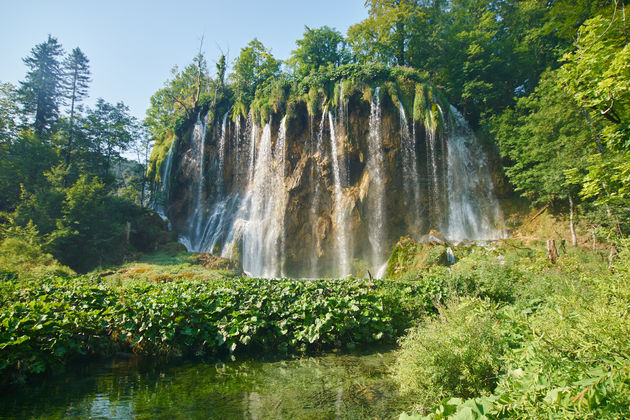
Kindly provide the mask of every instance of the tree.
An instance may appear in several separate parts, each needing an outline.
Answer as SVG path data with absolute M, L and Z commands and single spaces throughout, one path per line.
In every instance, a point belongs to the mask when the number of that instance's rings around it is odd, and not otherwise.
M 115 208 L 116 199 L 108 195 L 106 185 L 96 178 L 91 178 L 82 174 L 73 186 L 62 190 L 63 198 L 61 209 L 61 216 L 57 223 L 57 229 L 48 236 L 48 249 L 59 261 L 80 271 L 86 271 L 90 268 L 105 261 L 105 256 L 114 252 L 115 248 L 120 248 L 120 241 L 124 228 L 121 215 L 111 213 Z
M 139 191 L 139 204 L 143 209 L 148 201 L 147 196 L 147 173 L 150 154 L 155 140 L 149 136 L 145 125 L 138 125 L 136 135 L 134 141 L 131 145 L 131 150 L 136 153 L 136 159 L 138 163 L 136 167 L 137 170 L 135 182 Z
M 48 141 L 43 141 L 31 130 L 22 130 L 11 143 L 0 143 L 0 211 L 12 212 L 24 197 L 24 192 L 32 191 L 45 182 L 43 173 L 57 162 L 57 154 Z
M 348 40 L 358 58 L 362 62 L 375 60 L 387 64 L 407 65 L 407 49 L 410 43 L 412 25 L 414 20 L 422 17 L 423 13 L 416 0 L 365 0 L 369 15 L 367 19 L 349 28 L 348 33 Z
M 302 39 L 296 41 L 298 48 L 293 51 L 289 62 L 300 76 L 305 76 L 314 71 L 319 71 L 321 67 L 325 67 L 330 64 L 337 66 L 349 62 L 349 54 L 343 36 L 336 30 L 325 26 L 315 29 L 311 29 L 305 25 L 305 31 Z
M 17 101 L 18 95 L 16 87 L 9 83 L 4 83 L 0 82 L 0 144 L 9 143 L 17 134 L 17 121 L 20 114 Z
M 208 74 L 207 64 L 204 56 L 200 53 L 194 58 L 192 63 L 180 71 L 176 65 L 171 71 L 172 78 L 165 83 L 163 88 L 157 91 L 150 99 L 151 105 L 147 111 L 145 122 L 152 136 L 157 138 L 178 125 L 178 118 L 189 120 L 195 116 L 199 109 L 200 102 L 206 104 L 210 101 L 208 91 L 212 81 Z
M 37 135 L 46 135 L 59 116 L 59 107 L 63 102 L 63 72 L 59 60 L 63 54 L 63 50 L 57 39 L 49 35 L 46 42 L 36 45 L 31 51 L 31 55 L 22 60 L 29 69 L 26 75 L 25 81 L 21 81 L 19 93 L 25 115 L 31 115 L 33 119 L 33 127 Z
M 220 88 L 223 88 L 224 84 L 226 69 L 226 57 L 223 53 L 216 65 L 217 71 L 217 83 Z
M 100 175 L 106 178 L 109 177 L 113 160 L 120 158 L 120 153 L 126 150 L 133 141 L 137 125 L 136 119 L 129 114 L 129 108 L 122 102 L 113 105 L 99 98 L 94 109 L 88 108 L 87 115 L 85 120 L 88 139 L 96 158 L 100 161 L 97 163 L 102 169 Z
M 613 206 L 623 208 L 626 220 L 628 220 L 627 208 L 630 197 L 630 47 L 629 26 L 626 20 L 622 1 L 614 0 L 614 10 L 610 13 L 603 13 L 586 21 L 580 30 L 575 50 L 565 55 L 565 63 L 559 71 L 560 81 L 574 101 L 583 107 L 586 118 L 593 128 L 597 151 L 591 157 L 586 173 L 571 171 L 569 175 L 572 180 L 583 185 L 581 193 L 583 197 L 595 199 L 597 204 L 604 205 L 609 215 L 613 213 Z M 617 219 L 616 228 L 618 236 L 623 236 L 621 222 Z
M 71 53 L 64 61 L 65 80 L 68 98 L 70 99 L 70 121 L 69 134 L 67 148 L 65 155 L 65 162 L 69 163 L 73 147 L 75 114 L 75 106 L 83 100 L 87 95 L 88 86 L 91 80 L 90 78 L 89 61 L 78 47 L 73 49 Z
M 592 131 L 579 108 L 558 82 L 557 72 L 550 72 L 544 76 L 535 92 L 527 97 L 520 98 L 513 110 L 509 109 L 500 116 L 493 119 L 493 130 L 500 147 L 501 153 L 506 159 L 505 172 L 516 189 L 533 204 L 554 204 L 565 203 L 569 205 L 570 217 L 570 226 L 574 246 L 576 242 L 574 223 L 574 213 L 577 200 L 578 185 L 572 181 L 567 172 L 571 170 L 581 172 L 585 170 L 590 155 L 596 152 L 596 146 L 592 139 Z
M 255 38 L 246 47 L 242 48 L 239 57 L 235 60 L 233 68 L 234 72 L 230 76 L 237 101 L 244 106 L 249 106 L 255 97 L 256 90 L 264 88 L 274 77 L 278 75 L 280 68 L 280 62 L 274 58 L 270 51 L 266 49 L 262 43 Z

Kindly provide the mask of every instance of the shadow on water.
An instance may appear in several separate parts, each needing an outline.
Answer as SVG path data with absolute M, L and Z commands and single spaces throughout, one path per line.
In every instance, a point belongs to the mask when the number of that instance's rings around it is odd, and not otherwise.
M 172 363 L 160 363 L 136 357 L 114 359 L 109 361 L 69 367 L 66 373 L 5 392 L 0 398 L 0 418 L 142 418 L 257 419 L 280 418 L 304 419 L 367 418 L 394 418 L 408 406 L 398 395 L 396 387 L 388 373 L 395 356 L 390 349 L 372 349 L 350 354 L 329 353 L 325 355 L 288 360 L 254 360 L 227 362 L 189 360 Z

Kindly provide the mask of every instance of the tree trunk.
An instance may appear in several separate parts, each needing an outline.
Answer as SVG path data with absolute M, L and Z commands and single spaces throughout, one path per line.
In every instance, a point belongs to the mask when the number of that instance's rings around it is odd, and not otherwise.
M 555 261 L 558 257 L 558 252 L 555 244 L 555 240 L 551 239 L 547 239 L 547 254 L 549 259 L 551 263 L 554 263 Z
M 73 134 L 74 122 L 74 114 L 76 94 L 76 90 L 77 74 L 75 69 L 73 81 L 72 92 L 71 104 L 70 125 L 70 130 L 67 149 L 65 157 L 65 163 L 70 165 L 71 156 L 73 145 L 73 138 L 74 132 Z
M 574 204 L 571 193 L 568 195 L 570 206 L 570 227 L 572 243 L 572 246 L 575 247 L 577 246 L 577 238 L 575 230 L 574 219 Z

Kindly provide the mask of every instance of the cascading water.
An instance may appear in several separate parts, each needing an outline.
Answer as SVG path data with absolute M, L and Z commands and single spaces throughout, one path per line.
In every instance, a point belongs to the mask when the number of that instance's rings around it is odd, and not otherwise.
M 408 125 L 405 110 L 402 103 L 399 100 L 399 106 L 401 130 L 401 148 L 403 176 L 403 187 L 405 194 L 405 202 L 407 209 L 410 213 L 413 225 L 412 230 L 417 233 L 421 224 L 422 213 L 420 185 L 415 134 L 415 129 L 411 133 Z
M 259 144 L 255 147 L 256 155 L 255 163 L 252 169 L 250 187 L 239 208 L 231 237 L 224 249 L 224 254 L 229 256 L 236 245 L 235 241 L 241 241 L 242 258 L 243 270 L 250 275 L 273 278 L 282 275 L 281 265 L 284 210 L 286 206 L 286 190 L 281 166 L 284 162 L 284 157 L 281 152 L 285 147 L 276 141 L 276 149 L 272 149 L 271 123 L 267 123 L 263 129 Z M 252 134 L 251 140 L 255 144 L 256 137 Z M 280 132 L 284 131 L 281 124 Z
M 205 173 L 204 168 L 207 127 L 209 119 L 209 114 L 206 114 L 202 120 L 201 111 L 193 128 L 192 137 L 192 145 L 197 147 L 198 152 L 196 155 L 198 158 L 197 164 L 198 168 L 196 184 L 196 189 L 193 198 L 193 203 L 192 212 L 189 221 L 189 230 L 188 235 L 180 238 L 184 245 L 189 249 L 197 252 L 201 250 L 201 244 L 206 208 L 204 201 Z
M 258 126 L 254 123 L 253 118 L 253 114 L 251 110 L 248 117 L 248 127 L 250 136 L 249 137 L 249 147 L 248 160 L 249 162 L 247 174 L 248 184 L 251 184 L 253 181 L 255 165 L 256 148 L 256 144 L 258 136 Z
M 437 224 L 441 215 L 443 214 L 440 204 L 440 197 L 441 191 L 439 187 L 440 183 L 438 178 L 439 174 L 437 155 L 437 141 L 438 135 L 437 126 L 433 110 L 429 110 L 429 113 L 424 122 L 426 137 L 427 163 L 429 178 L 430 176 L 431 209 L 432 223 Z
M 324 108 L 319 119 L 305 108 L 297 108 L 275 125 L 271 121 L 260 127 L 251 111 L 247 118 L 235 117 L 232 124 L 227 114 L 210 130 L 207 117 L 198 116 L 189 142 L 174 142 L 163 165 L 162 188 L 171 201 L 161 211 L 165 216 L 167 208 L 174 228 L 189 250 L 216 253 L 239 260 L 244 270 L 251 275 L 265 277 L 293 276 L 306 277 L 364 275 L 367 269 L 378 277 L 382 273 L 392 244 L 403 234 L 419 239 L 431 229 L 440 230 L 448 240 L 488 240 L 503 237 L 501 213 L 495 197 L 485 154 L 463 118 L 454 108 L 442 112 L 434 94 L 420 114 L 417 133 L 415 118 L 408 119 L 403 105 L 376 87 L 368 105 L 357 95 L 345 98 L 341 87 L 336 109 Z M 187 175 L 191 180 L 182 191 L 181 185 L 169 185 L 169 180 L 182 180 Z M 216 134 L 206 144 L 205 132 Z
M 286 173 L 286 115 L 281 121 L 277 139 L 274 149 L 274 157 L 277 163 L 277 169 L 283 180 L 285 179 Z M 280 214 L 277 216 L 279 223 L 280 230 L 279 234 L 280 240 L 280 254 L 284 255 L 286 250 L 285 235 L 285 221 L 284 223 L 286 207 L 280 204 L 283 203 L 287 200 L 286 188 L 282 185 L 282 189 L 277 192 L 283 195 L 279 199 L 279 205 L 278 205 Z M 281 277 L 284 277 L 284 261 L 281 262 L 280 273 Z
M 386 236 L 385 227 L 386 223 L 385 202 L 384 155 L 383 155 L 381 131 L 382 127 L 380 92 L 380 88 L 377 87 L 372 96 L 370 109 L 368 143 L 368 157 L 366 166 L 370 177 L 370 189 L 368 195 L 368 236 L 371 247 L 371 261 L 373 272 L 380 270 L 386 257 L 385 252 L 385 246 Z
M 453 119 L 449 133 L 447 160 L 447 177 L 449 210 L 448 215 L 448 226 L 444 233 L 449 239 L 458 241 L 466 239 L 487 240 L 505 237 L 505 232 L 503 228 L 503 218 L 498 204 L 493 192 L 494 188 L 487 165 L 487 158 L 462 115 L 452 106 L 450 110 Z
M 319 207 L 321 199 L 321 182 L 322 170 L 321 166 L 324 158 L 323 145 L 324 126 L 326 114 L 326 106 L 322 113 L 318 132 L 315 145 L 314 154 L 312 158 L 313 165 L 311 175 L 311 185 L 314 186 L 311 200 L 310 221 L 312 230 L 313 246 L 311 258 L 311 277 L 317 277 L 318 271 L 319 251 L 321 248 L 321 240 L 319 232 Z
M 341 173 L 338 156 L 339 146 L 337 139 L 334 120 L 332 112 L 328 112 L 328 116 L 330 129 L 330 146 L 333 169 L 334 193 L 334 218 L 336 229 L 336 245 L 339 258 L 338 264 L 340 275 L 344 277 L 350 274 L 350 268 L 348 251 L 350 247 L 348 240 L 349 231 L 347 207 L 344 203 L 344 197 L 341 184 Z
M 163 220 L 167 220 L 167 207 L 170 189 L 170 181 L 173 163 L 173 158 L 175 150 L 176 141 L 172 141 L 165 161 L 161 173 L 161 184 L 158 193 L 159 202 L 155 203 L 155 209 L 158 214 Z
M 217 157 L 216 190 L 216 195 L 213 206 L 205 223 L 201 237 L 198 243 L 198 250 L 206 252 L 216 252 L 221 241 L 225 236 L 231 225 L 234 214 L 238 204 L 238 194 L 225 195 L 224 177 L 225 175 L 225 162 L 226 146 L 228 142 L 228 129 L 227 118 L 228 114 L 226 113 L 223 118 L 221 129 L 221 133 L 218 144 Z M 237 131 L 236 136 L 239 136 Z
M 216 182 L 217 192 L 219 199 L 223 199 L 224 189 L 224 182 L 223 178 L 225 162 L 225 153 L 227 134 L 227 121 L 228 113 L 226 112 L 223 118 L 221 131 L 221 135 L 219 140 L 218 149 L 218 169 L 216 178 Z

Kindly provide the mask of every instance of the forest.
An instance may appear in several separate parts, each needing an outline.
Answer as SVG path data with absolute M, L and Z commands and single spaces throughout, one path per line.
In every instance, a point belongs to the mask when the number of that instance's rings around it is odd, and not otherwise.
M 200 51 L 185 68 L 173 67 L 171 76 L 151 97 L 144 121 L 133 117 L 124 102 L 85 104 L 93 77 L 88 57 L 77 46 L 68 52 L 52 34 L 23 57 L 27 71 L 18 86 L 0 81 L 0 374 L 0 386 L 25 383 L 84 358 L 125 352 L 161 359 L 184 357 L 241 358 L 272 353 L 292 357 L 386 343 L 396 348 L 389 374 L 399 399 L 383 416 L 406 418 L 627 418 L 630 411 L 629 231 L 630 218 L 630 33 L 623 0 L 366 0 L 367 18 L 351 26 L 345 35 L 332 27 L 306 28 L 287 61 L 278 60 L 257 38 L 248 43 L 230 63 L 225 55 L 210 59 Z M 451 106 L 462 114 L 487 155 L 494 188 L 504 215 L 507 236 L 489 245 L 475 242 L 425 241 L 405 231 L 387 251 L 385 276 L 378 280 L 357 257 L 352 276 L 338 280 L 258 279 L 247 277 L 238 258 L 224 259 L 212 249 L 188 254 L 172 228 L 175 188 L 196 188 L 166 170 L 177 146 L 191 140 L 202 115 L 207 115 L 203 130 L 225 132 L 229 124 L 271 125 L 278 114 L 297 125 L 303 108 L 313 134 L 313 121 L 328 115 L 332 142 L 333 116 L 326 113 L 363 99 L 367 108 L 381 89 L 393 104 L 416 121 L 430 120 L 438 133 L 446 130 L 447 118 L 434 116 Z M 292 149 L 296 168 L 302 148 Z

